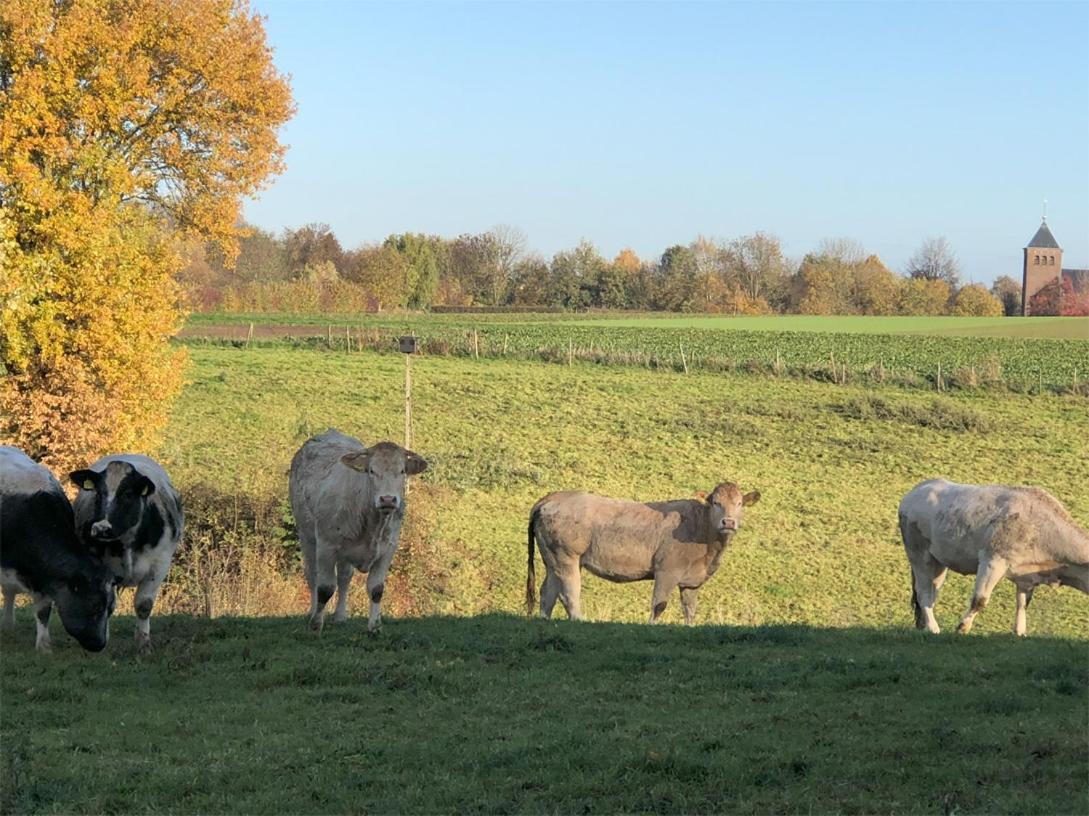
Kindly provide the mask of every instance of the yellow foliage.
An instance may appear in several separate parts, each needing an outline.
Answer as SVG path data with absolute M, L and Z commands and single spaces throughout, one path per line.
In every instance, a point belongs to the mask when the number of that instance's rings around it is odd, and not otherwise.
M 147 448 L 167 419 L 170 403 L 181 387 L 184 354 L 167 343 L 183 320 L 173 276 L 180 264 L 180 237 L 186 233 L 216 238 L 230 253 L 240 197 L 255 192 L 266 177 L 281 168 L 283 150 L 275 132 L 291 113 L 290 90 L 272 66 L 260 19 L 235 0 L 85 0 L 5 0 L 0 5 L 0 374 L 0 441 L 15 443 L 55 467 L 68 467 L 106 451 Z
M 898 310 L 901 315 L 941 315 L 946 314 L 951 292 L 949 284 L 941 279 L 930 279 L 918 277 L 906 279 L 901 287 L 898 306 Z
M 1004 312 L 1003 304 L 984 287 L 978 284 L 971 284 L 962 288 L 958 293 L 955 300 L 953 314 L 959 316 L 1002 316 Z

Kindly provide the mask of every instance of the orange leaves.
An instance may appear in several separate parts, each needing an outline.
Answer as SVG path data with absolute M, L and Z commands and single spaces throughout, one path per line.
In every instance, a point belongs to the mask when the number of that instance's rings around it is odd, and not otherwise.
M 289 85 L 273 66 L 261 22 L 242 0 L 4 0 L 0 5 L 0 329 L 0 425 L 0 439 L 17 443 L 54 464 L 70 464 L 108 450 L 145 448 L 165 423 L 171 400 L 180 388 L 184 355 L 167 343 L 180 324 L 179 293 L 173 279 L 179 263 L 177 231 L 217 239 L 230 255 L 241 197 L 255 192 L 268 175 L 283 167 L 277 131 L 292 113 Z

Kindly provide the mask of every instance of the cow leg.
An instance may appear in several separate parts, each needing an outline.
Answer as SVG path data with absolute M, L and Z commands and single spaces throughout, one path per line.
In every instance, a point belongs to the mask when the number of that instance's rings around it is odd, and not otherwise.
M 13 632 L 15 627 L 14 620 L 14 606 L 17 593 L 14 588 L 2 586 L 3 600 L 3 615 L 0 627 L 5 632 Z
M 381 626 L 381 601 L 383 596 L 389 568 L 395 551 L 391 548 L 387 553 L 380 557 L 377 563 L 373 564 L 367 575 L 366 587 L 369 599 L 368 632 L 376 632 Z
M 314 582 L 309 623 L 311 629 L 319 632 L 323 629 L 325 607 L 334 594 L 336 578 L 336 552 L 332 546 L 326 546 L 319 540 L 316 547 Z
M 581 605 L 581 582 L 580 567 L 577 561 L 568 565 L 561 565 L 561 569 L 555 575 L 557 581 L 559 598 L 568 614 L 570 620 L 582 620 Z
M 551 571 L 547 571 L 546 576 L 540 588 L 540 614 L 543 619 L 550 619 L 556 602 L 559 596 L 560 584 L 558 579 Z
M 51 652 L 51 640 L 48 626 L 53 606 L 52 600 L 44 596 L 36 596 L 34 605 L 36 624 L 36 650 L 43 653 Z
M 349 563 L 342 560 L 337 562 L 336 569 L 337 595 L 337 601 L 333 618 L 334 622 L 345 622 L 348 618 L 348 598 L 351 581 L 354 573 L 354 567 Z
M 649 622 L 652 624 L 657 624 L 659 618 L 666 608 L 668 603 L 668 597 L 677 585 L 674 583 L 656 575 L 654 581 L 654 585 L 652 597 L 651 612 Z
M 975 615 L 985 607 L 991 594 L 998 583 L 1006 574 L 1008 567 L 1006 560 L 994 554 L 985 554 L 980 560 L 972 599 L 968 611 L 957 626 L 957 633 L 966 634 L 970 632 Z
M 690 626 L 694 624 L 697 609 L 698 595 L 698 588 L 682 588 L 680 590 L 680 597 L 686 625 Z
M 1025 589 L 1018 585 L 1016 596 L 1016 607 L 1015 620 L 1013 632 L 1017 636 L 1024 637 L 1027 633 L 1027 609 L 1031 601 L 1033 593 L 1033 587 L 1029 586 Z
M 135 639 L 138 650 L 145 654 L 151 652 L 150 619 L 154 603 L 161 584 L 166 574 L 142 580 L 138 585 L 134 595 L 134 609 L 136 616 Z
M 934 610 L 939 591 L 944 582 L 948 570 L 932 558 L 928 556 L 923 564 L 912 566 L 913 586 L 913 598 L 915 609 L 915 623 L 917 629 L 925 629 L 935 634 L 939 633 L 940 629 L 935 617 Z
M 310 595 L 311 602 L 307 616 L 309 620 L 317 613 L 316 572 L 316 546 L 309 533 L 299 530 L 301 550 L 303 558 L 304 575 Z

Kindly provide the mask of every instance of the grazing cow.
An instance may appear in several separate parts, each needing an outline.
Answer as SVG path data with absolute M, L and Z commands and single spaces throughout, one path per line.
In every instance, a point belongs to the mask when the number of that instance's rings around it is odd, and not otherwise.
M 164 469 L 155 460 L 143 455 L 122 454 L 105 456 L 86 469 L 73 471 L 69 477 L 80 489 L 74 507 L 77 534 L 87 548 L 101 558 L 111 568 L 120 586 L 135 586 L 134 605 L 136 616 L 135 638 L 139 650 L 146 652 L 151 650 L 150 617 L 158 591 L 169 570 L 172 558 L 182 538 L 184 519 L 181 500 Z
M 679 587 L 686 624 L 691 625 L 695 617 L 698 588 L 718 569 L 722 554 L 741 526 L 743 507 L 757 503 L 761 495 L 756 491 L 744 494 L 735 483 L 723 482 L 708 495 L 700 493 L 699 498 L 644 503 L 598 496 L 582 492 L 555 492 L 544 497 L 533 506 L 528 524 L 528 572 L 526 590 L 527 614 L 532 614 L 535 602 L 534 543 L 536 539 L 547 574 L 541 586 L 540 615 L 549 619 L 558 596 L 571 619 L 580 619 L 580 567 L 615 583 L 654 579 L 650 623 L 657 622 L 673 589 Z
M 48 626 L 53 605 L 57 606 L 64 627 L 86 650 L 98 652 L 107 645 L 110 618 L 115 606 L 114 578 L 109 570 L 80 545 L 75 534 L 72 508 L 60 485 L 49 470 L 13 447 L 0 446 L 0 583 L 4 600 L 3 627 L 10 632 L 14 627 L 14 600 L 19 591 L 29 593 L 34 600 L 37 625 L 36 647 L 39 652 L 50 652 L 51 642 Z
M 398 544 L 405 508 L 406 477 L 424 472 L 429 465 L 422 457 L 391 442 L 380 442 L 366 449 L 361 442 L 332 428 L 306 441 L 292 459 L 289 475 L 289 498 L 299 534 L 307 583 L 312 597 L 308 618 L 312 629 L 322 630 L 325 609 L 336 588 L 338 597 L 333 621 L 346 621 L 348 593 L 354 568 L 367 573 L 367 590 L 370 600 L 368 631 L 375 631 L 380 625 L 380 603 L 388 570 Z
M 959 624 L 957 632 L 968 633 L 976 614 L 983 609 L 997 583 L 1006 576 L 1016 585 L 1017 595 L 1014 634 L 1026 635 L 1026 610 L 1038 584 L 1069 585 L 1089 594 L 1089 536 L 1073 520 L 1059 501 L 1042 489 L 1032 487 L 960 484 L 940 479 L 922 482 L 904 496 L 899 507 L 899 524 L 913 579 L 912 601 L 917 628 L 940 632 L 932 610 L 948 569 L 961 574 L 977 574 L 971 605 Z

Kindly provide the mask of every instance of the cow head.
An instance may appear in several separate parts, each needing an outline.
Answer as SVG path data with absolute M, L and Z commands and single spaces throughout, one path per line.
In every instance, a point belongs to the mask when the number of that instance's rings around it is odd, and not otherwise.
M 427 461 L 417 454 L 391 442 L 381 442 L 362 451 L 346 454 L 340 458 L 346 466 L 365 475 L 370 480 L 370 491 L 374 509 L 382 513 L 393 513 L 402 509 L 404 502 L 404 490 L 407 477 L 424 472 L 428 466 Z
M 94 512 L 79 532 L 85 541 L 102 543 L 119 541 L 123 544 L 131 544 L 142 520 L 147 502 L 156 489 L 154 483 L 127 462 L 115 460 L 109 462 L 105 470 L 100 472 L 88 469 L 71 472 L 70 478 L 83 491 L 94 492 Z
M 82 568 L 58 586 L 50 588 L 50 596 L 56 605 L 65 630 L 80 643 L 84 649 L 94 652 L 100 651 L 106 646 L 109 635 L 109 618 L 115 609 L 115 577 L 108 567 L 95 562 L 90 569 Z
M 716 486 L 710 494 L 701 492 L 696 495 L 705 501 L 708 507 L 710 527 L 714 534 L 724 537 L 734 534 L 740 529 L 743 515 L 743 508 L 755 504 L 760 498 L 759 490 L 743 494 L 738 486 L 731 482 L 723 482 Z

